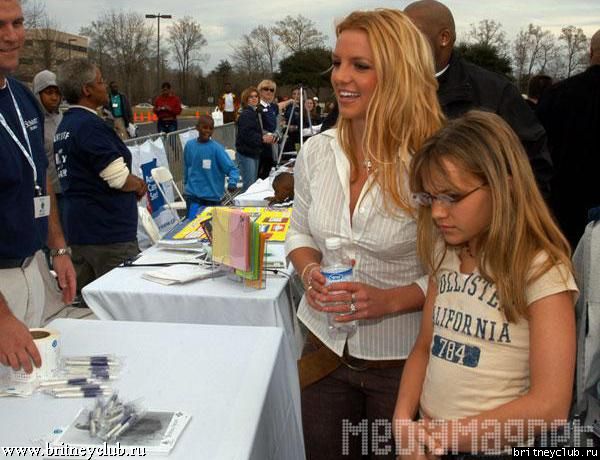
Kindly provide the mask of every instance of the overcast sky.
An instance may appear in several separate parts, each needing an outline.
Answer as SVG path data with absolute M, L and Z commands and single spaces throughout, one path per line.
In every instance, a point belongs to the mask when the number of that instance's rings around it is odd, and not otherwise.
M 380 0 L 222 0 L 46 0 L 46 8 L 51 18 L 55 20 L 62 29 L 75 34 L 81 27 L 89 24 L 104 12 L 111 9 L 147 13 L 172 14 L 174 19 L 189 15 L 200 22 L 208 44 L 203 51 L 210 56 L 204 71 L 211 71 L 221 59 L 228 59 L 232 49 L 241 36 L 260 24 L 268 26 L 289 14 L 293 16 L 301 14 L 315 21 L 319 29 L 329 37 L 328 44 L 332 46 L 334 22 L 354 10 L 382 7 L 404 8 L 411 0 L 384 1 Z M 502 23 L 509 39 L 513 39 L 517 32 L 531 22 L 557 34 L 564 25 L 580 26 L 589 38 L 600 26 L 600 0 L 448 0 L 444 3 L 453 11 L 459 37 L 469 29 L 469 24 L 485 19 L 493 19 Z M 168 26 L 169 20 L 161 20 L 161 43 L 163 32 Z

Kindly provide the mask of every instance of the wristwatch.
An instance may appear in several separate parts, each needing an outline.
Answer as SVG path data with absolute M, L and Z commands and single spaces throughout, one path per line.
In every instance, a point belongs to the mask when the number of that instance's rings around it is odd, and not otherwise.
M 63 247 L 65 248 L 60 248 L 50 249 L 50 256 L 53 257 L 67 255 L 71 256 L 72 252 L 70 247 Z

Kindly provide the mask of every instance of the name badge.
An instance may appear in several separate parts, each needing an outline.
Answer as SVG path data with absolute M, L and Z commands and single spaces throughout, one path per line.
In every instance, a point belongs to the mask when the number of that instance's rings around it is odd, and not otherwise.
M 40 218 L 49 216 L 50 212 L 51 203 L 50 202 L 50 197 L 46 195 L 47 196 L 40 196 L 34 198 L 34 218 Z
M 209 159 L 205 159 L 203 160 L 202 161 L 202 165 L 203 169 L 211 169 L 211 160 Z
M 118 107 L 118 103 L 113 103 L 112 106 L 113 108 L 117 108 Z

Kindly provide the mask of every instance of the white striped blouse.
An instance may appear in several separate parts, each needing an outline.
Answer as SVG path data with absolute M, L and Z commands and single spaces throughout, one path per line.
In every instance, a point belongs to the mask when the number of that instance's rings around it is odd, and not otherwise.
M 395 216 L 387 213 L 383 205 L 383 196 L 377 184 L 367 180 L 356 205 L 352 220 L 350 216 L 350 164 L 337 141 L 336 130 L 332 129 L 310 139 L 299 153 L 294 171 L 295 181 L 295 197 L 290 229 L 286 239 L 286 255 L 300 247 L 314 248 L 322 253 L 322 265 L 327 265 L 330 255 L 325 247 L 326 238 L 336 236 L 341 238 L 346 256 L 355 259 L 354 280 L 380 288 L 391 288 L 416 283 L 426 293 L 427 281 L 416 253 L 416 223 L 408 214 L 398 211 Z M 303 296 L 298 311 L 298 318 L 326 345 L 341 356 L 346 342 L 351 356 L 372 360 L 405 359 L 411 351 L 419 330 L 421 313 L 417 312 L 390 315 L 372 320 L 361 320 L 356 333 L 348 338 L 345 334 L 340 334 L 337 339 L 332 339 L 327 332 L 326 314 L 313 309 Z

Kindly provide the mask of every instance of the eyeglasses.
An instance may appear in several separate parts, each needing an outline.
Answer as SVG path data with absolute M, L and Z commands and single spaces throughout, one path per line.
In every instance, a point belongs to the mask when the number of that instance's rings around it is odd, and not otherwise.
M 261 91 L 268 91 L 274 93 L 275 91 L 275 89 L 273 88 L 261 88 Z
M 446 207 L 450 207 L 455 205 L 486 185 L 487 184 L 483 184 L 466 193 L 461 195 L 455 194 L 445 194 L 433 195 L 429 193 L 425 192 L 413 193 L 412 196 L 416 204 L 423 207 L 429 207 L 433 205 L 433 201 L 438 201 L 442 206 Z

